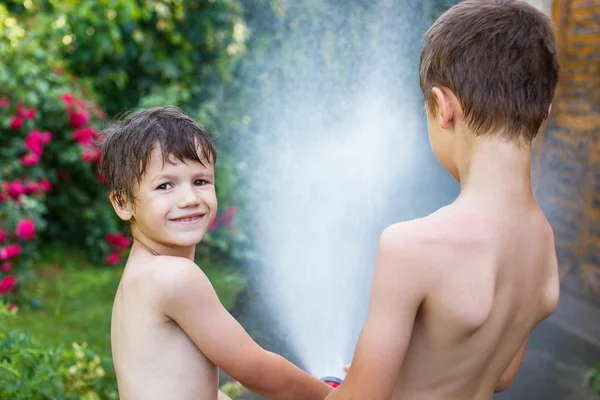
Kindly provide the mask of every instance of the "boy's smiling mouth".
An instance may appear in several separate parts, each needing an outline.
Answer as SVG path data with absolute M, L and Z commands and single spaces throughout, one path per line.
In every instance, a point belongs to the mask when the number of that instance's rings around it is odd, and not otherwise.
M 192 213 L 194 214 L 189 214 L 181 217 L 169 219 L 169 221 L 186 224 L 189 224 L 197 222 L 201 220 L 205 215 L 205 213 Z

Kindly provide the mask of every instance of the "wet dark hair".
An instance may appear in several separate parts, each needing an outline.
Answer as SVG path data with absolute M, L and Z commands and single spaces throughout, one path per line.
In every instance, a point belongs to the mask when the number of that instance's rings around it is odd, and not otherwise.
M 217 151 L 207 132 L 179 108 L 170 106 L 135 110 L 126 115 L 119 121 L 102 131 L 100 135 L 102 139 L 98 144 L 101 154 L 99 166 L 99 172 L 105 177 L 111 191 L 115 194 L 117 202 L 121 204 L 125 202 L 134 203 L 134 189 L 141 181 L 153 150 L 158 146 L 161 151 L 163 164 L 167 162 L 172 162 L 172 157 L 180 161 L 190 160 L 199 162 L 205 167 L 207 163 L 214 166 L 217 158 Z

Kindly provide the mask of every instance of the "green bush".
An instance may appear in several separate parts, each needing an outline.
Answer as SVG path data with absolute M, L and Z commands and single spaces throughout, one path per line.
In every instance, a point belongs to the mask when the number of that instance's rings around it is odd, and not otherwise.
M 190 105 L 195 109 L 204 108 L 204 115 L 199 116 L 204 123 L 217 112 L 215 106 L 223 87 L 223 82 L 230 81 L 237 62 L 245 49 L 246 30 L 242 17 L 242 9 L 237 0 L 196 1 L 115 0 L 111 1 L 93 0 L 84 1 L 44 0 L 29 3 L 26 8 L 21 0 L 10 7 L 21 19 L 37 26 L 47 20 L 46 34 L 60 47 L 66 68 L 89 83 L 100 95 L 109 115 L 114 115 L 139 105 L 148 96 L 177 105 Z
M 70 348 L 44 346 L 27 334 L 13 331 L 0 331 L 0 399 L 27 400 L 48 399 L 59 400 L 84 399 L 88 400 L 105 399 L 118 399 L 117 387 L 111 359 L 94 353 L 85 343 L 81 344 L 73 343 Z M 15 312 L 8 312 L 6 307 L 0 302 L 0 321 L 13 316 Z
M 595 367 L 590 370 L 587 375 L 587 380 L 589 381 L 592 393 L 594 393 L 600 395 L 600 361 L 599 363 L 595 365 Z

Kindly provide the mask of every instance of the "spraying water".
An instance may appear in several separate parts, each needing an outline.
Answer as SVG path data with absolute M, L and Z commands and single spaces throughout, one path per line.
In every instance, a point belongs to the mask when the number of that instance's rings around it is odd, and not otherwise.
M 377 231 L 374 227 L 382 228 L 381 217 L 382 210 L 386 210 L 394 182 L 403 177 L 389 173 L 390 166 L 399 164 L 393 161 L 398 158 L 408 171 L 412 165 L 416 125 L 406 120 L 409 132 L 402 148 L 397 147 L 398 126 L 389 118 L 390 114 L 381 104 L 365 104 L 355 120 L 345 121 L 339 129 L 339 135 L 333 132 L 299 151 L 292 147 L 283 148 L 271 160 L 277 173 L 271 177 L 272 187 L 285 189 L 273 192 L 266 210 L 268 221 L 261 243 L 261 254 L 264 261 L 263 293 L 273 314 L 279 316 L 283 331 L 294 333 L 291 342 L 307 369 L 317 376 L 340 374 L 343 363 L 349 363 L 352 349 L 366 310 L 368 286 L 376 249 Z M 369 134 L 373 129 L 377 134 Z
M 318 377 L 343 375 L 342 366 L 350 362 L 367 310 L 370 285 L 379 235 L 390 223 L 423 215 L 453 198 L 456 192 L 454 184 L 432 158 L 425 131 L 417 74 L 419 38 L 424 28 L 423 6 L 412 2 L 368 1 L 342 2 L 333 0 L 328 2 L 295 2 L 285 10 L 289 26 L 278 27 L 279 45 L 255 72 L 262 83 L 256 119 L 257 135 L 252 164 L 256 171 L 248 198 L 254 209 L 259 223 L 256 241 L 261 266 L 254 273 L 255 290 L 262 305 L 278 323 L 272 331 L 283 338 L 304 369 Z M 433 179 L 444 183 L 435 187 L 436 197 L 424 191 Z

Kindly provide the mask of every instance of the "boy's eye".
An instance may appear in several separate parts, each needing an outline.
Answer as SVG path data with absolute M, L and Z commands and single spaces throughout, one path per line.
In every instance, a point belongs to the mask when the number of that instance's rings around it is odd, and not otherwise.
M 160 190 L 165 190 L 169 189 L 172 185 L 169 183 L 164 183 L 160 185 L 155 189 Z
M 202 179 L 199 179 L 195 181 L 195 185 L 200 186 L 204 185 L 208 183 L 207 181 Z

